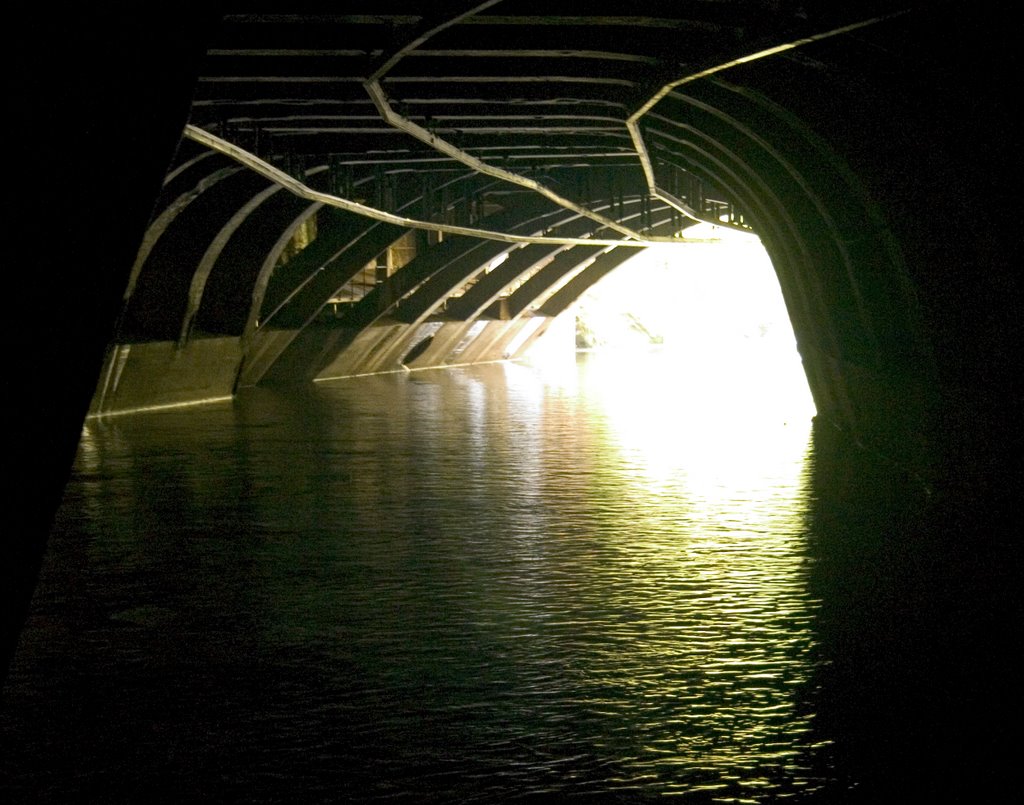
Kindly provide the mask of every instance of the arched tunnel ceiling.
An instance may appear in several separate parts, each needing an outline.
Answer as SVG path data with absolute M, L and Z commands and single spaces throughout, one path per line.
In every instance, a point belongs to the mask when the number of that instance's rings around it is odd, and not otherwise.
M 635 158 L 622 123 L 665 85 L 757 54 L 843 30 L 901 10 L 900 3 L 812 4 L 737 1 L 644 3 L 641 15 L 595 13 L 600 4 L 500 0 L 493 2 L 439 4 L 425 14 L 422 2 L 346 3 L 341 14 L 335 4 L 322 4 L 326 13 L 294 13 L 295 3 L 257 13 L 229 9 L 211 43 L 195 95 L 191 118 L 197 126 L 273 141 L 262 146 L 302 155 L 340 154 L 377 161 L 436 158 L 430 149 L 384 124 L 364 84 L 375 77 L 397 111 L 482 159 L 513 158 L 526 166 L 564 155 L 587 165 L 606 159 Z
M 668 90 L 754 58 L 774 57 L 812 41 L 858 35 L 880 20 L 906 11 L 898 2 L 848 4 L 732 1 L 646 3 L 638 14 L 609 13 L 604 4 L 497 0 L 479 3 L 444 3 L 425 11 L 422 2 L 346 3 L 342 14 L 331 4 L 231 6 L 211 41 L 194 96 L 190 121 L 196 128 L 272 161 L 291 174 L 327 160 L 346 177 L 373 169 L 445 173 L 462 164 L 577 204 L 591 175 L 619 167 L 635 181 L 669 193 L 676 189 L 663 164 L 670 147 L 657 131 L 656 100 Z M 571 168 L 574 180 L 551 172 Z
M 430 7 L 410 2 L 326 4 L 228 4 L 211 27 L 192 92 L 187 124 L 130 276 L 120 325 L 122 342 L 172 342 L 179 353 L 197 338 L 238 338 L 233 387 L 373 371 L 507 357 L 506 344 L 560 310 L 638 247 L 686 238 L 687 228 L 701 221 L 755 232 L 774 264 L 820 413 L 856 431 L 867 413 L 913 400 L 912 420 L 928 405 L 926 389 L 963 382 L 965 339 L 947 326 L 962 297 L 949 290 L 949 251 L 935 251 L 935 220 L 922 221 L 918 210 L 965 180 L 956 160 L 965 114 L 942 115 L 963 60 L 949 59 L 950 16 L 912 2 L 799 3 L 780 0 L 653 2 L 631 12 L 558 0 L 487 0 Z M 984 234 L 979 229 L 956 243 L 966 254 Z
M 806 125 L 758 93 L 759 64 L 828 74 L 830 54 L 853 50 L 862 61 L 877 46 L 872 38 L 909 12 L 891 1 L 845 5 L 729 1 L 645 4 L 641 14 L 625 15 L 570 3 L 493 0 L 424 11 L 421 4 L 396 2 L 344 6 L 231 6 L 214 27 L 196 85 L 185 135 L 129 280 L 121 336 L 130 340 L 176 340 L 180 350 L 197 331 L 242 338 L 237 385 L 394 368 L 407 356 L 443 364 L 478 319 L 513 319 L 494 349 L 465 351 L 492 359 L 529 317 L 555 313 L 639 245 L 677 239 L 700 221 L 758 232 L 773 255 L 818 403 L 851 414 L 847 390 L 835 388 L 833 361 L 850 360 L 883 373 L 924 358 L 898 257 L 876 247 L 885 237 L 852 178 Z M 483 283 L 492 261 L 525 245 L 558 247 L 536 260 L 523 253 Z M 408 230 L 421 232 L 413 263 L 397 265 L 388 253 Z M 290 238 L 304 234 L 317 239 L 315 246 L 286 267 Z M 455 320 L 427 350 L 427 319 Z M 324 333 L 322 310 L 341 301 L 352 303 Z M 375 261 L 387 271 L 369 282 L 358 273 Z M 441 248 L 424 234 L 468 239 Z M 575 247 L 580 260 L 556 256 Z M 740 85 L 719 80 L 739 73 Z
M 481 225 L 491 212 L 532 237 L 569 234 L 623 241 L 630 231 L 665 234 L 692 212 L 724 211 L 759 234 L 776 267 L 820 414 L 871 444 L 931 445 L 1002 442 L 1005 422 L 1019 430 L 1020 284 L 1015 227 L 1019 190 L 1012 178 L 1018 148 L 1011 88 L 1020 50 L 1008 9 L 929 2 L 790 2 L 786 0 L 675 0 L 630 6 L 545 0 L 433 4 L 376 0 L 371 3 L 150 4 L 143 15 L 88 5 L 16 12 L 8 55 L 16 149 L 11 164 L 17 247 L 7 308 L 24 317 L 11 328 L 12 383 L 22 414 L 10 456 L 41 489 L 38 505 L 13 507 L 10 602 L 4 637 L 12 647 L 97 378 L 117 378 L 132 344 L 108 346 L 118 323 L 165 347 L 130 354 L 164 358 L 145 381 L 171 370 L 204 379 L 189 336 L 202 330 L 244 342 L 221 361 L 234 379 L 280 348 L 270 331 L 260 344 L 252 324 L 275 310 L 298 325 L 342 283 L 358 280 L 344 263 L 378 253 L 409 229 L 286 192 L 289 183 L 428 219 L 445 206 L 444 189 L 464 185 L 461 225 Z M 443 361 L 444 348 L 476 361 L 501 351 L 503 316 L 554 313 L 582 286 L 623 257 L 624 249 L 582 244 L 562 249 L 545 265 L 551 240 L 527 245 L 451 305 L 451 318 L 426 346 L 404 339 L 407 360 Z M 180 139 L 187 123 L 292 177 L 282 184 L 192 139 Z M 429 286 L 437 297 L 460 261 L 451 239 L 430 259 L 440 272 Z M 314 216 L 317 237 L 286 266 L 277 260 Z M 411 330 L 432 301 L 422 296 L 387 328 Z M 365 333 L 352 343 L 370 361 L 394 353 L 392 342 L 369 343 Z M 382 308 L 382 290 L 350 318 L 365 323 Z M 466 347 L 486 312 L 499 327 Z M 420 129 L 446 139 L 447 151 L 432 149 Z M 409 125 L 385 124 L 382 100 Z M 965 424 L 994 424 L 980 440 Z M 651 195 L 646 167 L 663 195 Z M 694 209 L 709 197 L 724 207 Z M 377 103 L 366 83 L 378 79 Z

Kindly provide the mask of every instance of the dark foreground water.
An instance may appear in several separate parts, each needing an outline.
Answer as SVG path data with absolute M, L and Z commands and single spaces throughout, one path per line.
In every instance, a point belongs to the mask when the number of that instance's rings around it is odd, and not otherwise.
M 361 378 L 289 393 L 259 391 L 228 404 L 89 422 L 3 703 L 1 765 L 6 798 L 14 802 L 504 802 L 555 794 L 570 801 L 629 802 L 674 796 L 683 802 L 901 802 L 912 792 L 936 801 L 979 801 L 999 790 L 1019 743 L 1008 647 L 1020 641 L 1003 620 L 1015 601 L 1001 534 L 979 542 L 977 522 L 889 465 L 866 459 L 774 402 L 770 389 L 746 389 L 757 400 L 692 388 L 652 359 L 605 358 L 560 375 L 515 365 Z

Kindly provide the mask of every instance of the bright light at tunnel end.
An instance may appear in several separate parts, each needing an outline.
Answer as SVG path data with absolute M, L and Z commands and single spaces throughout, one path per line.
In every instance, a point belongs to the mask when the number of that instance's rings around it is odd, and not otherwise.
M 668 374 L 679 411 L 706 417 L 741 417 L 782 424 L 808 422 L 816 412 L 774 268 L 759 238 L 713 225 L 698 225 L 687 230 L 685 242 L 648 247 L 597 283 L 540 338 L 526 358 L 547 372 L 576 372 L 575 363 L 564 359 L 574 351 L 569 344 L 575 329 L 575 348 L 613 356 L 635 364 L 640 353 L 658 353 L 657 365 Z M 624 380 L 609 376 L 609 394 Z

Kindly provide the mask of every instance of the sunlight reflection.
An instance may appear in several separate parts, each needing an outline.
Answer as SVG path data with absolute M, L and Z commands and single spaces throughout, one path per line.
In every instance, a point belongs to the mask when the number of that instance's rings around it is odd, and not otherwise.
M 647 701 L 663 703 L 665 716 L 695 695 L 689 683 L 669 681 L 700 675 L 705 733 L 667 726 L 663 744 L 655 747 L 665 763 L 692 764 L 697 756 L 710 768 L 745 764 L 756 754 L 800 777 L 805 760 L 799 752 L 811 720 L 792 693 L 806 682 L 814 640 L 808 626 L 816 603 L 806 595 L 805 542 L 813 405 L 775 273 L 760 243 L 747 241 L 649 249 L 598 284 L 553 329 L 545 350 L 529 356 L 549 395 L 574 395 L 594 406 L 579 418 L 593 424 L 585 438 L 616 468 L 615 509 L 630 512 L 630 527 L 604 547 L 637 570 L 627 599 L 618 600 L 614 582 L 601 586 L 607 605 L 634 612 L 640 599 L 665 609 L 676 638 L 650 639 L 654 613 L 647 612 L 645 639 L 629 641 L 638 669 L 660 668 L 668 674 L 623 676 Z M 570 361 L 572 337 L 589 339 L 590 352 Z M 559 431 L 550 450 L 572 450 L 567 434 Z M 612 505 L 600 495 L 587 500 L 597 510 Z M 755 775 L 743 784 L 753 787 L 765 782 Z M 649 584 L 648 596 L 636 593 Z
M 592 637 L 598 646 L 568 687 L 585 712 L 613 719 L 618 695 L 637 703 L 658 728 L 630 768 L 641 774 L 653 756 L 661 768 L 705 769 L 724 801 L 741 801 L 720 774 L 727 770 L 738 789 L 775 788 L 789 778 L 813 792 L 819 783 L 810 775 L 814 749 L 807 749 L 813 715 L 804 709 L 799 692 L 809 681 L 816 642 L 810 625 L 818 603 L 807 593 L 806 530 L 809 503 L 810 417 L 778 418 L 786 409 L 751 406 L 748 397 L 731 407 L 721 402 L 744 383 L 709 390 L 697 372 L 674 371 L 670 350 L 609 351 L 582 356 L 574 371 L 576 386 L 548 380 L 529 389 L 544 397 L 535 426 L 542 436 L 542 470 L 535 478 L 544 495 L 525 501 L 537 517 L 529 522 L 534 532 L 512 554 L 528 570 L 516 589 L 516 605 L 539 616 L 523 616 L 522 631 L 535 641 L 563 631 L 586 644 L 586 630 L 597 608 L 619 614 Z M 574 590 L 572 607 L 550 600 L 566 587 L 565 564 L 585 573 L 587 582 Z M 505 370 L 510 385 L 530 376 L 528 366 Z M 675 794 L 702 790 L 689 781 L 665 784 Z M 608 517 L 621 526 L 603 526 Z

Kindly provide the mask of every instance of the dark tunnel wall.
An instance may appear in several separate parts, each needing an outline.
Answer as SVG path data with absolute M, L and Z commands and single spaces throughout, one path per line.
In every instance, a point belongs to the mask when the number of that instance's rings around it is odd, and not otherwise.
M 924 453 L 920 460 L 948 465 L 966 438 L 990 439 L 989 432 L 1018 430 L 1020 397 L 1011 378 L 1019 364 L 1011 345 L 1019 339 L 1020 286 L 1010 265 L 1016 247 L 1001 215 L 1014 208 L 1009 167 L 1016 156 L 1006 109 L 1004 78 L 1013 59 L 995 18 L 950 11 L 908 14 L 851 38 L 813 44 L 778 62 L 745 65 L 726 76 L 735 95 L 768 97 L 812 134 L 810 164 L 830 159 L 837 167 L 830 182 L 826 168 L 805 171 L 839 229 L 832 237 L 849 258 L 847 276 L 861 307 L 862 327 L 849 320 L 844 305 L 828 307 L 840 354 L 828 357 L 839 387 L 845 388 L 857 418 L 836 419 L 870 444 L 915 439 Z M 828 282 L 834 263 L 824 261 L 813 269 L 817 281 Z M 759 132 L 772 130 L 753 115 L 748 125 Z M 719 87 L 711 82 L 699 89 L 714 93 Z M 785 261 L 779 260 L 776 267 L 785 275 Z
M 899 248 L 859 182 L 832 150 L 805 123 L 752 88 L 714 79 L 672 94 L 658 108 L 668 107 L 659 124 L 670 133 L 665 144 L 699 176 L 707 171 L 747 212 L 776 267 L 820 416 L 870 441 L 902 440 L 913 434 L 925 413 L 921 397 L 934 382 L 934 365 L 920 328 L 917 307 Z M 878 430 L 880 410 L 887 410 L 886 434 Z M 834 97 L 829 82 L 814 91 Z
M 11 35 L 5 49 L 9 110 L 17 109 L 16 142 L 8 173 L 10 229 L 25 246 L 10 279 L 8 306 L 13 364 L 8 366 L 4 388 L 8 414 L 15 423 L 5 452 L 9 475 L 25 480 L 9 486 L 1 572 L 4 675 L 26 612 L 50 526 L 68 474 L 108 341 L 113 336 L 123 293 L 154 202 L 188 116 L 190 100 L 207 38 L 219 19 L 216 8 L 188 16 L 168 6 L 151 6 L 144 17 L 126 16 L 116 10 L 81 6 L 46 13 L 41 9 L 12 10 L 5 18 Z
M 1015 389 L 1020 299 L 1009 170 L 1016 160 L 1004 84 L 1017 59 L 1005 49 L 1001 18 L 982 19 L 931 10 L 913 12 L 854 36 L 820 42 L 680 87 L 656 106 L 647 123 L 653 153 L 727 191 L 761 236 L 775 265 L 821 416 L 883 454 L 895 443 L 914 443 L 920 470 L 939 473 L 970 441 L 1004 445 L 1016 438 L 1020 399 Z M 116 35 L 109 18 L 62 18 L 63 26 L 35 27 L 39 37 L 83 68 L 66 88 L 44 78 L 46 55 L 30 46 L 15 54 L 22 85 L 15 104 L 38 123 L 37 136 L 25 140 L 22 161 L 33 168 L 21 181 L 15 232 L 33 246 L 29 264 L 17 270 L 11 303 L 20 311 L 8 397 L 23 415 L 9 460 L 37 491 L 30 504 L 17 506 L 5 540 L 5 646 L 13 649 L 44 544 L 140 243 L 151 248 L 121 322 L 123 339 L 176 341 L 181 335 L 195 272 L 219 233 L 224 237 L 191 329 L 237 338 L 237 354 L 224 361 L 238 383 L 309 375 L 309 360 L 244 364 L 243 355 L 291 353 L 271 335 L 255 336 L 250 327 L 261 312 L 290 309 L 281 322 L 302 331 L 303 355 L 317 353 L 316 316 L 334 289 L 302 285 L 325 264 L 338 269 L 328 286 L 347 278 L 403 234 L 400 229 L 368 225 L 347 213 L 324 212 L 319 237 L 299 259 L 268 277 L 266 261 L 280 250 L 310 205 L 287 197 L 223 159 L 184 143 L 162 196 L 158 191 L 183 127 L 210 19 L 173 13 L 161 28 L 136 22 Z M 455 321 L 416 361 L 443 362 L 472 322 Z M 510 325 L 498 317 L 497 326 L 462 358 L 490 359 Z M 398 358 L 415 345 L 415 317 L 388 336 Z M 510 226 L 536 213 L 507 201 Z M 541 297 L 509 299 L 519 314 Z M 158 239 L 143 240 L 147 217 L 160 230 Z M 418 302 L 427 310 L 451 288 L 445 285 L 437 298 Z M 107 42 L 101 54 L 81 43 Z M 565 255 L 559 271 L 579 264 Z M 330 363 L 321 349 L 314 368 Z M 353 349 L 374 348 L 356 338 Z M 249 214 L 230 221 L 248 203 Z

